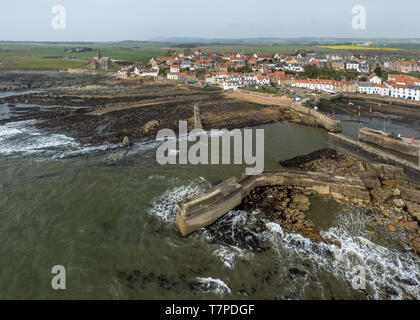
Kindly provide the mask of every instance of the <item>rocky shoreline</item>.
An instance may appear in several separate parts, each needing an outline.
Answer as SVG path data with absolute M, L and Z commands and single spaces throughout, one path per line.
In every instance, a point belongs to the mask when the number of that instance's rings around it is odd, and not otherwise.
M 289 188 L 281 186 L 275 186 L 271 187 L 259 187 L 252 191 L 250 195 L 243 199 L 241 205 L 236 209 L 251 212 L 255 210 L 260 209 L 267 221 L 278 223 L 286 233 L 296 233 L 317 243 L 322 242 L 336 245 L 340 247 L 339 243 L 330 241 L 329 239 L 325 239 L 321 236 L 319 228 L 310 220 L 306 217 L 305 212 L 309 211 L 310 207 L 310 201 L 307 196 L 312 194 L 300 189 L 294 188 Z M 259 231 L 265 230 L 265 225 L 260 226 Z
M 87 73 L 73 73 L 49 71 L 2 71 L 0 74 L 0 92 L 19 92 L 29 90 L 49 89 L 63 87 L 69 87 L 77 85 L 83 85 L 97 83 L 106 77 L 102 75 Z
M 339 153 L 333 149 L 322 149 L 306 155 L 280 162 L 281 166 L 297 169 L 303 171 L 321 172 L 330 174 L 341 175 L 345 177 L 356 176 L 361 178 L 370 194 L 371 200 L 361 205 L 376 218 L 369 227 L 368 233 L 374 234 L 377 227 L 384 226 L 391 232 L 402 232 L 405 236 L 404 242 L 410 246 L 414 254 L 420 255 L 420 196 L 420 186 L 408 182 L 407 177 L 401 168 L 393 166 L 373 163 L 366 163 Z M 316 225 L 305 216 L 311 205 L 308 196 L 313 193 L 302 188 L 287 188 L 283 186 L 271 186 L 269 187 L 258 187 L 245 198 L 237 209 L 249 212 L 259 209 L 266 220 L 278 223 L 286 233 L 296 233 L 315 242 L 332 243 L 322 237 Z M 259 230 L 265 230 L 263 225 Z M 333 244 L 340 246 L 339 242 Z
M 159 129 L 168 128 L 178 131 L 178 121 L 183 120 L 189 122 L 189 129 L 193 129 L 193 105 L 200 106 L 204 129 L 232 129 L 283 121 L 313 125 L 311 121 L 292 111 L 273 106 L 241 101 L 228 97 L 211 87 L 200 87 L 164 82 L 147 82 L 147 80 L 124 80 L 112 78 L 95 78 L 91 75 L 76 75 L 82 79 L 73 86 L 63 88 L 58 86 L 67 84 L 66 79 L 57 82 L 56 87 L 40 92 L 31 92 L 13 95 L 0 98 L 0 104 L 6 105 L 13 118 L 1 120 L 0 123 L 25 120 L 40 120 L 35 126 L 57 133 L 66 133 L 77 139 L 82 144 L 100 144 L 106 142 L 121 143 L 126 135 L 132 141 L 153 138 Z M 41 87 L 45 82 L 41 79 L 37 85 L 34 84 L 30 87 Z M 8 86 L 7 80 L 3 85 Z

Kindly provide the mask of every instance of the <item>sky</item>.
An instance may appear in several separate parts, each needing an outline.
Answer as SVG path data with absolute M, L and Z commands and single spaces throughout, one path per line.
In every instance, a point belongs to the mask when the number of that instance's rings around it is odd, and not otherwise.
M 359 38 L 420 38 L 420 1 L 416 0 L 240 0 L 1 0 L 0 11 L 0 40 L 27 41 L 95 41 L 150 40 L 159 38 L 185 37 L 192 38 L 223 39 L 271 37 L 282 38 L 310 37 Z M 353 15 L 352 8 L 356 5 L 362 5 L 366 10 L 366 28 L 355 30 L 352 26 Z M 54 29 L 51 24 L 55 15 L 51 9 L 58 5 L 65 7 L 65 29 Z

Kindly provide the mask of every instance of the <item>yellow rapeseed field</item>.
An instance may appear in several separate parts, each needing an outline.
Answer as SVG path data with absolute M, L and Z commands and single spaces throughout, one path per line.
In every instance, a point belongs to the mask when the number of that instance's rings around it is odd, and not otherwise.
M 333 45 L 329 46 L 318 46 L 321 48 L 333 49 L 338 50 L 401 50 L 403 49 L 391 48 L 384 48 L 372 47 L 364 46 L 346 45 Z

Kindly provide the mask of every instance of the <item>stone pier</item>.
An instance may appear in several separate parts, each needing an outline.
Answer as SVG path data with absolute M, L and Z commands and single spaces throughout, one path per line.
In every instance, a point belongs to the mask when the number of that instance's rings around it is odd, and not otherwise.
M 341 124 L 339 120 L 333 119 L 323 114 L 322 113 L 306 107 L 302 107 L 302 103 L 298 102 L 296 102 L 291 104 L 291 109 L 294 111 L 304 115 L 312 119 L 316 125 L 325 128 L 327 131 L 332 132 L 341 132 Z
M 240 179 L 233 177 L 226 180 L 220 184 L 193 198 L 181 202 L 178 206 L 176 216 L 176 222 L 183 236 L 185 236 L 201 228 L 210 225 L 241 203 L 242 199 L 248 195 L 255 187 L 280 185 L 288 187 L 303 188 L 314 192 L 320 195 L 327 195 L 343 201 L 351 201 L 355 203 L 361 203 L 370 201 L 370 195 L 363 182 L 359 177 L 353 177 L 331 176 L 327 174 L 318 172 L 291 171 L 264 172 L 263 174 L 254 176 L 246 176 Z
M 359 132 L 359 137 L 360 141 L 368 142 L 403 154 L 415 157 L 419 156 L 420 152 L 419 153 L 420 146 L 418 141 L 412 141 L 406 138 L 401 138 L 401 140 L 389 137 L 386 133 L 380 131 L 367 128 L 361 128 Z
M 201 118 L 200 109 L 198 105 L 194 105 L 194 113 L 195 129 L 202 129 L 202 125 Z
M 328 137 L 329 143 L 334 146 L 337 144 L 350 147 L 357 152 L 360 152 L 374 158 L 376 161 L 387 164 L 401 167 L 404 171 L 409 177 L 409 180 L 419 184 L 420 182 L 420 165 L 403 159 L 394 155 L 390 153 L 371 146 L 365 143 L 356 141 L 341 134 L 335 134 L 330 132 Z

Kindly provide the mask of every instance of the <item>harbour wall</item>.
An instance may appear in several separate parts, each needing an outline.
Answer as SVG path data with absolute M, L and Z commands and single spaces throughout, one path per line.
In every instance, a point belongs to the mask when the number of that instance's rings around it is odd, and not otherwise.
M 352 177 L 332 176 L 328 174 L 317 172 L 287 171 L 278 171 L 274 172 L 265 172 L 262 174 L 254 176 L 246 176 L 241 179 L 233 177 L 226 180 L 192 199 L 188 199 L 179 203 L 176 214 L 176 222 L 182 235 L 185 236 L 195 231 L 211 224 L 239 205 L 244 197 L 257 187 L 279 185 L 289 187 L 300 188 L 311 191 L 320 195 L 331 196 L 337 199 L 345 201 L 351 201 L 355 203 L 361 203 L 370 201 L 370 195 L 363 182 L 359 177 Z

